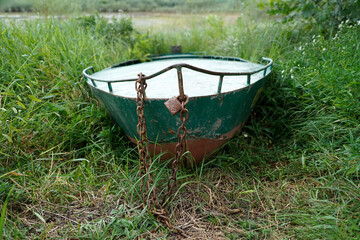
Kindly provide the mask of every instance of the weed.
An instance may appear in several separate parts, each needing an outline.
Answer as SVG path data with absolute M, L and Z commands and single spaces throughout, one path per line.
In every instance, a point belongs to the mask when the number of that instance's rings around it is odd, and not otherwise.
M 304 29 L 292 29 L 293 25 L 247 21 L 242 17 L 235 25 L 227 26 L 218 16 L 211 16 L 200 20 L 201 24 L 182 28 L 181 32 L 165 31 L 135 31 L 127 20 L 111 23 L 96 16 L 82 18 L 30 20 L 17 23 L 0 21 L 0 118 L 1 124 L 0 153 L 0 203 L 7 212 L 5 221 L 3 212 L 0 219 L 1 233 L 8 238 L 93 238 L 97 239 L 136 238 L 170 238 L 173 233 L 159 225 L 151 215 L 141 209 L 136 147 L 128 142 L 120 129 L 107 117 L 106 112 L 92 96 L 80 76 L 83 68 L 92 65 L 98 70 L 132 57 L 146 58 L 147 54 L 168 53 L 170 45 L 175 43 L 183 46 L 184 51 L 206 52 L 213 54 L 237 56 L 255 60 L 262 56 L 270 56 L 276 61 L 263 95 L 240 136 L 234 138 L 219 150 L 216 156 L 191 170 L 181 169 L 178 173 L 177 191 L 169 210 L 172 222 L 191 238 L 282 238 L 356 238 L 359 233 L 359 204 L 360 200 L 359 179 L 359 59 L 359 25 L 344 24 L 338 33 L 329 39 L 317 35 L 313 37 Z M 168 168 L 155 157 L 153 168 L 154 183 L 161 190 L 169 175 Z M 120 35 L 119 40 L 109 41 L 114 35 Z M 11 188 L 11 197 L 6 197 Z M 99 26 L 107 26 L 100 31 Z

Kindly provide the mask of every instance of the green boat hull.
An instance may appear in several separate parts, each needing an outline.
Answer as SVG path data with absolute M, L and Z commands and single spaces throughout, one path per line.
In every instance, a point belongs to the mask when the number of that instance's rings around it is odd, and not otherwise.
M 239 131 L 248 118 L 263 88 L 266 77 L 249 86 L 232 92 L 209 96 L 199 97 L 191 97 L 187 106 L 189 113 L 189 117 L 186 123 L 188 147 L 196 162 L 202 161 L 204 157 L 208 157 L 217 149 L 232 137 L 235 133 Z M 177 141 L 177 130 L 181 123 L 178 115 L 172 116 L 164 104 L 167 99 L 153 99 L 145 101 L 144 110 L 147 122 L 147 135 L 149 140 L 152 144 L 149 150 L 156 154 L 167 150 L 169 154 L 164 157 L 166 158 L 175 152 L 175 144 Z M 138 119 L 136 111 L 136 99 L 120 97 L 90 86 L 94 94 L 103 104 L 114 120 L 124 131 L 127 136 L 134 142 L 138 138 L 137 127 Z
M 268 75 L 264 74 L 265 76 L 259 80 L 245 87 L 233 91 L 206 96 L 190 97 L 187 106 L 189 113 L 189 117 L 186 122 L 187 134 L 187 143 L 188 149 L 191 153 L 193 162 L 198 163 L 212 154 L 238 132 L 243 127 L 262 91 Z M 145 100 L 144 111 L 147 127 L 147 136 L 150 142 L 149 150 L 154 154 L 164 153 L 162 158 L 166 159 L 175 155 L 175 146 L 178 140 L 177 131 L 181 123 L 180 119 L 178 114 L 173 116 L 164 104 L 169 99 L 157 99 L 153 98 Z M 136 99 L 128 97 L 118 96 L 93 86 L 88 82 L 90 87 L 96 98 L 100 100 L 116 123 L 120 126 L 132 142 L 136 142 L 139 137 L 137 131 L 138 118 L 136 110 Z

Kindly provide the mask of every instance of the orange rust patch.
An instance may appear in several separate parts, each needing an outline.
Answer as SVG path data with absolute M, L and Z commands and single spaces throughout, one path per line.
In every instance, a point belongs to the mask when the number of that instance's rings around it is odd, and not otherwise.
M 194 138 L 188 137 L 187 142 L 187 149 L 191 154 L 192 163 L 196 164 L 200 163 L 205 159 L 209 157 L 220 147 L 233 137 L 237 133 L 241 130 L 245 123 L 244 122 L 225 134 L 220 136 L 218 139 Z M 173 142 L 169 143 L 155 143 L 157 144 L 151 143 L 149 145 L 149 151 L 153 154 L 157 155 L 161 153 L 164 153 L 161 158 L 163 160 L 167 160 L 175 156 L 175 149 L 177 142 Z M 133 138 L 128 136 L 131 142 L 136 144 L 136 140 Z M 191 163 L 186 163 L 184 164 L 188 165 Z M 173 132 L 174 133 L 171 129 L 169 133 Z

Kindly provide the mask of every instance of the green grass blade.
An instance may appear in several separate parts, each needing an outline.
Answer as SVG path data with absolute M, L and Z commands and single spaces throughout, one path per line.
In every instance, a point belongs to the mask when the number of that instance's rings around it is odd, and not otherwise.
M 13 189 L 13 187 L 9 192 L 5 201 L 2 211 L 0 218 L 0 240 L 3 239 L 3 235 L 5 223 L 5 218 L 7 209 L 7 205 L 9 197 L 10 196 Z

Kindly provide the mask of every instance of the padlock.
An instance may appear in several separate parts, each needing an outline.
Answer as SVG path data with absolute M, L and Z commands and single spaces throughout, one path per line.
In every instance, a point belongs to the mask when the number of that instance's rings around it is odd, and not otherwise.
M 179 101 L 177 96 L 174 96 L 164 103 L 167 108 L 173 116 L 175 115 L 182 110 L 182 105 L 180 101 Z

